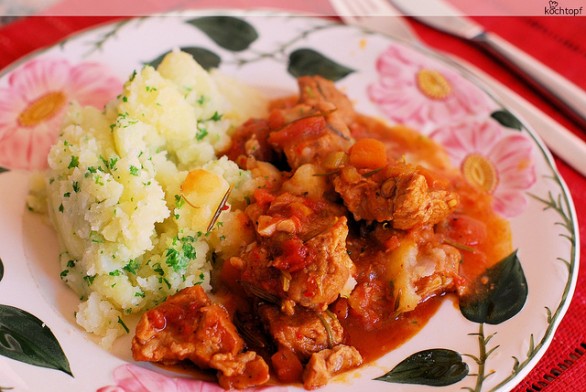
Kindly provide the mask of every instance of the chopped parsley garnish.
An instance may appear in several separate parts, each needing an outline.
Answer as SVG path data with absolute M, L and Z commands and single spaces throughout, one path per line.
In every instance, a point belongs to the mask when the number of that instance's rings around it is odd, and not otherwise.
M 71 160 L 68 166 L 68 169 L 71 169 L 79 166 L 79 157 L 75 156 L 71 156 Z
M 79 182 L 75 181 L 73 181 L 72 186 L 73 189 L 75 193 L 79 193 L 80 189 L 80 187 Z
M 206 128 L 200 124 L 198 124 L 198 128 L 195 138 L 196 136 L 196 140 L 199 141 L 203 140 L 208 134 L 208 132 Z
M 84 276 L 83 279 L 87 284 L 89 286 L 91 286 L 93 283 L 97 275 L 86 275 L 88 276 Z
M 213 115 L 209 118 L 209 121 L 220 121 L 222 119 L 223 115 L 218 113 L 216 110 Z
M 175 272 L 184 271 L 188 266 L 190 262 L 196 258 L 196 252 L 193 243 L 196 239 L 190 235 L 185 237 L 179 238 L 175 237 L 173 241 L 173 247 L 168 248 L 165 254 L 166 258 L 166 264 L 172 268 Z
M 110 274 L 108 275 L 113 276 L 120 276 L 121 273 L 120 270 L 115 270 L 108 273 Z
M 127 265 L 122 268 L 129 273 L 136 274 L 141 265 L 140 261 L 136 259 L 132 259 L 134 260 L 130 260 Z
M 100 159 L 106 167 L 107 168 L 111 171 L 115 170 L 116 169 L 116 165 L 119 159 L 118 157 L 112 157 L 108 160 L 107 161 L 104 157 L 100 156 Z
M 131 175 L 136 176 L 140 175 L 139 174 L 139 168 L 133 165 L 131 165 L 129 169 Z
M 125 128 L 138 122 L 138 120 L 129 117 L 129 114 L 126 112 L 119 114 L 116 119 L 116 123 L 111 126 L 112 131 L 114 127 L 117 126 L 120 128 Z
M 176 208 L 180 208 L 184 205 L 185 201 L 185 199 L 180 195 L 177 194 L 173 197 L 175 197 L 175 200 Z
M 152 266 L 153 271 L 159 273 L 157 274 L 161 275 L 161 276 L 165 274 L 165 273 L 160 264 L 158 263 L 157 263 Z
M 102 177 L 100 175 L 96 175 L 94 179 L 95 183 L 98 185 L 104 185 L 104 183 Z
M 95 167 L 91 166 L 87 168 L 88 173 L 94 174 L 98 171 L 97 170 Z M 90 175 L 88 174 L 86 174 L 86 177 Z

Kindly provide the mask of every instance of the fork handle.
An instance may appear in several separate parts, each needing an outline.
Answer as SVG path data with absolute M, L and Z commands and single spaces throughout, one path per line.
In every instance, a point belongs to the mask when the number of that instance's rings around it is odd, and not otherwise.
M 497 35 L 492 33 L 484 32 L 473 38 L 474 42 L 505 63 L 529 83 L 579 125 L 582 130 L 586 132 L 586 92 L 561 75 Z

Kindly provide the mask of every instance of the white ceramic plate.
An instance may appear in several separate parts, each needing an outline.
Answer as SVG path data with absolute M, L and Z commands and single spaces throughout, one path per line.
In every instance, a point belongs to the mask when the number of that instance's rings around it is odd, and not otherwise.
M 469 165 L 468 179 L 493 190 L 496 209 L 510 218 L 520 269 L 529 289 L 522 309 L 495 323 L 468 321 L 451 300 L 446 300 L 425 328 L 411 340 L 376 362 L 333 380 L 326 389 L 415 391 L 436 390 L 432 387 L 374 380 L 392 370 L 399 362 L 423 350 L 443 348 L 459 355 L 468 370 L 462 379 L 444 389 L 482 391 L 507 390 L 521 380 L 543 355 L 572 297 L 578 269 L 577 224 L 571 198 L 554 166 L 552 158 L 533 132 L 490 95 L 468 72 L 430 52 L 330 21 L 279 13 L 232 11 L 222 11 L 223 16 L 231 16 L 221 30 L 213 29 L 220 20 L 200 18 L 220 14 L 210 11 L 131 19 L 84 32 L 22 60 L 0 74 L 0 165 L 5 169 L 0 176 L 0 387 L 16 391 L 90 391 L 103 390 L 163 392 L 211 386 L 159 376 L 168 372 L 131 361 L 129 337 L 120 339 L 112 353 L 104 350 L 76 326 L 73 315 L 78 299 L 60 280 L 55 234 L 42 218 L 26 210 L 25 205 L 31 171 L 41 166 L 56 125 L 47 118 L 59 119 L 62 102 L 55 92 L 95 103 L 120 85 L 111 76 L 124 80 L 134 71 L 175 47 L 189 48 L 204 65 L 218 65 L 221 71 L 260 88 L 273 97 L 296 92 L 295 75 L 320 71 L 336 81 L 353 100 L 360 112 L 411 125 L 445 145 L 457 166 Z

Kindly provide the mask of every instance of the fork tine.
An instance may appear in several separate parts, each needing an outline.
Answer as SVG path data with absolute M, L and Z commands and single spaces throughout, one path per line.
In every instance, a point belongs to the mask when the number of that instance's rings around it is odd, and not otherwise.
M 367 16 L 400 16 L 401 13 L 385 0 L 331 0 L 332 4 L 339 14 L 343 14 L 346 16 L 360 17 Z
M 330 0 L 330 3 L 339 16 L 345 23 L 355 25 L 371 31 L 377 31 L 384 34 L 388 34 L 406 41 L 415 42 L 419 41 L 417 37 L 406 22 L 401 18 L 402 14 L 387 0 Z
M 337 15 L 344 18 L 353 17 L 354 15 L 351 8 L 352 7 L 351 2 L 349 2 L 345 0 L 329 0 L 330 3 L 336 12 Z
M 360 3 L 362 3 L 366 9 L 370 12 L 369 15 L 374 16 L 399 16 L 402 14 L 398 10 L 393 7 L 387 0 L 361 0 Z
M 358 17 L 367 15 L 369 9 L 368 5 L 367 5 L 361 1 L 354 1 L 350 0 L 350 1 L 346 0 L 347 3 L 351 4 L 350 9 L 352 9 L 353 15 Z

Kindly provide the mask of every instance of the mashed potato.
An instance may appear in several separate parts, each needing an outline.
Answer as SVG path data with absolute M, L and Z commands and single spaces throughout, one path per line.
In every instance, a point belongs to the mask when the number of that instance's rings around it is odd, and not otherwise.
M 247 118 L 265 116 L 266 101 L 257 91 L 220 76 L 212 76 L 204 70 L 187 54 L 177 51 L 168 55 L 156 70 L 148 66 L 130 76 L 120 95 L 103 110 L 72 105 L 60 136 L 48 155 L 50 169 L 45 175 L 45 194 L 48 215 L 58 234 L 60 245 L 61 279 L 79 295 L 82 301 L 76 313 L 77 322 L 86 330 L 101 337 L 105 347 L 126 331 L 125 317 L 153 306 L 184 287 L 200 284 L 209 291 L 212 253 L 246 242 L 239 239 L 237 212 L 223 211 L 215 229 L 207 230 L 211 218 L 220 204 L 218 193 L 197 185 L 198 174 L 204 173 L 206 181 L 213 179 L 231 189 L 227 206 L 240 203 L 253 191 L 250 173 L 240 170 L 235 163 L 225 158 L 217 159 L 217 153 L 229 145 L 231 129 Z M 186 202 L 185 188 L 197 193 L 197 206 Z M 183 184 L 189 172 L 197 168 L 201 170 L 190 177 L 191 188 Z M 218 232 L 225 221 L 231 233 Z M 33 197 L 29 205 L 39 209 L 39 201 Z M 31 194 L 40 194 L 37 186 Z M 228 234 L 230 239 L 222 245 Z

